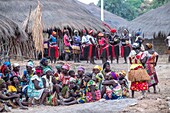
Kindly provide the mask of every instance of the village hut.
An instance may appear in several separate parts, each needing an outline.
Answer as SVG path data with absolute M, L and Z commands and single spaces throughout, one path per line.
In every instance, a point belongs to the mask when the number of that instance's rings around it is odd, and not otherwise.
M 98 31 L 105 29 L 106 29 L 105 25 L 104 27 L 101 20 L 96 18 L 90 11 L 80 5 L 74 0 L 41 0 L 42 8 L 42 17 L 44 24 L 44 29 L 46 29 L 50 27 L 54 27 L 58 28 L 62 30 L 65 27 L 69 27 L 72 29 L 76 29 L 81 30 L 86 28 L 87 30 L 92 29 Z M 0 12 L 8 17 L 9 17 L 20 25 L 22 25 L 22 23 L 28 16 L 30 10 L 30 6 L 33 9 L 35 9 L 38 3 L 37 0 L 16 0 L 14 1 L 10 0 L 6 0 L 4 1 L 0 1 Z
M 60 48 L 60 53 L 61 55 L 63 46 L 62 37 L 62 30 L 67 27 L 69 31 L 71 36 L 73 35 L 73 30 L 77 29 L 77 30 L 81 31 L 85 29 L 86 29 L 86 31 L 93 29 L 97 34 L 97 31 L 102 31 L 104 28 L 107 32 L 108 28 L 107 27 L 103 25 L 102 21 L 94 16 L 91 12 L 77 3 L 76 0 L 41 0 L 40 3 L 41 3 L 43 28 L 44 33 L 46 33 L 50 34 L 51 29 L 56 31 L 59 36 L 59 40 L 58 41 Z M 38 4 L 38 0 L 16 0 L 14 1 L 10 0 L 6 0 L 4 1 L 0 1 L 0 14 L 2 14 L 8 17 L 14 21 L 21 26 L 23 26 L 23 24 L 35 10 Z M 24 29 L 28 32 L 26 33 L 31 33 L 32 31 L 33 26 L 33 22 L 29 21 L 28 22 L 28 29 Z M 43 36 L 46 37 L 48 36 Z
M 28 54 L 32 52 L 33 52 L 33 47 L 32 49 L 30 44 L 28 47 L 27 43 L 28 45 L 28 37 L 26 33 L 13 21 L 6 17 L 0 14 L 0 59 L 2 60 L 6 60 L 11 57 L 15 58 L 16 57 L 24 57 L 22 56 L 29 57 L 33 57 L 33 54 Z
M 128 27 L 130 31 L 135 31 L 135 32 L 139 29 L 141 29 L 142 35 L 145 39 L 152 39 L 150 40 L 146 40 L 153 43 L 154 45 L 154 49 L 158 51 L 160 54 L 164 54 L 164 53 L 166 50 L 166 45 L 164 41 L 164 40 L 166 37 L 170 32 L 170 3 L 167 4 L 156 9 L 154 9 L 138 17 L 130 22 L 129 23 L 127 26 Z
M 112 28 L 120 29 L 118 28 L 123 27 L 127 25 L 128 21 L 112 13 L 108 11 L 104 10 L 104 22 L 110 26 Z M 87 4 L 82 3 L 78 1 L 76 2 L 78 3 L 90 11 L 96 18 L 100 19 L 101 17 L 101 8 L 97 6 L 93 3 Z

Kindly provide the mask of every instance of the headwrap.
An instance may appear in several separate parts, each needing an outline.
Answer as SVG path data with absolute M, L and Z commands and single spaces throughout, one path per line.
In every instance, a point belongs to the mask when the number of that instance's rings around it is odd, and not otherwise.
M 81 71 L 85 72 L 85 68 L 81 66 L 79 66 L 77 70 L 80 71 Z
M 67 64 L 65 64 L 61 67 L 64 69 L 69 70 L 70 68 L 71 67 Z
M 141 33 L 142 32 L 138 31 L 137 30 L 136 35 L 140 36 L 138 35 L 141 35 Z
M 47 60 L 49 60 L 47 58 L 43 58 L 40 60 L 40 64 L 42 64 Z
M 26 66 L 32 67 L 33 69 L 34 65 L 33 62 L 28 62 Z
M 118 80 L 118 74 L 117 74 L 114 72 L 110 72 L 108 73 L 107 74 L 107 75 L 111 75 L 114 80 Z
M 78 30 L 74 30 L 74 33 L 78 33 Z
M 4 75 L 6 68 L 7 70 L 7 66 L 6 65 L 2 65 L 1 70 L 1 71 Z
M 109 62 L 105 62 L 103 65 L 103 71 L 105 69 L 107 65 L 111 65 L 110 64 Z
M 56 32 L 54 30 L 52 33 L 52 36 L 55 36 L 56 34 Z
M 95 31 L 91 30 L 90 29 L 89 34 L 91 34 Z
M 45 68 L 43 71 L 44 74 L 45 72 L 45 74 L 49 71 L 53 71 L 49 68 Z
M 14 63 L 13 66 L 14 68 L 20 66 L 18 63 Z
M 4 62 L 3 64 L 7 66 L 10 66 L 12 64 L 9 62 Z
M 99 37 L 103 37 L 105 35 L 103 33 L 99 33 L 98 35 Z
M 0 79 L 0 85 L 2 85 L 5 81 L 2 79 Z
M 83 33 L 86 33 L 86 30 L 83 30 Z
M 41 73 L 42 74 L 43 73 L 42 68 L 43 67 L 37 66 L 36 69 L 36 73 Z
M 85 76 L 87 76 L 91 78 L 92 78 L 92 73 L 87 72 L 86 71 Z
M 116 33 L 118 31 L 114 28 L 109 31 L 112 33 Z
M 146 43 L 146 46 L 150 49 L 152 49 L 153 45 L 150 43 Z
M 57 64 L 56 67 L 56 69 L 58 69 L 62 68 L 63 65 L 61 64 Z
M 76 83 L 76 79 L 72 77 L 71 77 L 69 81 L 75 83 Z
M 118 73 L 122 75 L 125 77 L 126 76 L 126 72 L 123 70 Z
M 133 43 L 132 48 L 136 49 L 140 47 L 141 46 L 137 43 Z
M 98 65 L 96 65 L 96 67 L 95 65 L 93 69 L 98 69 L 100 71 L 103 69 Z

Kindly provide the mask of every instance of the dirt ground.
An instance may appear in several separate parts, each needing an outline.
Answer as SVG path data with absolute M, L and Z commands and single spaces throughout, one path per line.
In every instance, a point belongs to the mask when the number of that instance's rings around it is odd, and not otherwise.
M 12 110 L 12 112 L 17 113 L 24 113 L 22 112 L 29 113 L 33 113 L 31 112 L 40 113 L 47 113 L 45 112 L 55 113 L 53 112 L 62 113 L 104 113 L 102 112 L 111 113 L 115 112 L 122 113 L 132 113 L 136 112 L 141 113 L 170 113 L 170 63 L 167 63 L 167 57 L 165 54 L 164 56 L 160 56 L 160 58 L 156 68 L 158 74 L 159 82 L 158 86 L 157 87 L 157 94 L 152 93 L 153 89 L 151 87 L 151 93 L 147 93 L 145 98 L 141 100 L 138 99 L 139 96 L 141 96 L 141 92 L 136 92 L 135 95 L 135 99 L 130 99 L 132 98 L 112 101 L 108 101 L 102 100 L 98 102 L 77 105 L 67 106 L 59 106 L 55 107 L 47 106 L 37 106 L 33 107 L 28 110 L 22 110 L 18 109 Z M 84 66 L 86 69 L 86 71 L 91 71 L 94 65 L 90 64 L 87 64 L 84 60 L 83 62 L 74 64 L 72 61 L 66 62 L 71 65 L 71 69 L 74 69 L 76 72 L 76 67 L 80 65 Z M 112 69 L 116 71 L 124 70 L 128 71 L 129 65 L 127 64 L 123 64 L 123 59 L 120 59 L 120 63 L 118 64 L 115 63 L 111 64 Z M 18 61 L 21 65 L 21 70 L 24 70 L 26 62 L 27 61 Z M 97 65 L 103 66 L 102 65 L 101 61 L 96 61 Z M 37 61 L 35 61 L 35 65 L 36 64 L 40 63 Z M 55 69 L 55 64 L 51 66 Z M 11 62 L 15 62 L 17 61 L 13 61 Z

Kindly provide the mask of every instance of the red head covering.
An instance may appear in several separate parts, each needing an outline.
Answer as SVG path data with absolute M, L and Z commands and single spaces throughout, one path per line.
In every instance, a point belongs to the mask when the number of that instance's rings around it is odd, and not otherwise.
M 4 75 L 6 68 L 7 70 L 7 66 L 5 65 L 4 65 L 1 67 L 1 71 Z
M 86 33 L 86 30 L 83 30 L 83 33 Z
M 56 32 L 54 30 L 52 33 L 52 36 L 56 35 Z
M 112 33 L 116 33 L 118 31 L 114 28 L 109 31 Z
M 95 31 L 91 30 L 90 29 L 89 34 L 91 34 Z

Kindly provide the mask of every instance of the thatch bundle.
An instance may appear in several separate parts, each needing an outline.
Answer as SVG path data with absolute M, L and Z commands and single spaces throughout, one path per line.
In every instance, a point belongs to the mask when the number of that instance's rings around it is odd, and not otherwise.
M 42 10 L 40 2 L 38 2 L 38 5 L 34 12 L 31 16 L 33 16 L 30 18 L 33 18 L 32 34 L 33 39 L 35 48 L 37 52 L 42 52 L 42 56 L 43 54 L 44 48 L 43 44 L 44 46 L 43 33 L 43 29 L 42 14 Z
M 7 56 L 12 56 L 10 57 L 18 56 L 20 57 L 24 55 L 26 57 L 31 57 L 32 59 L 33 55 L 34 54 L 30 54 L 28 53 L 33 52 L 33 47 L 32 49 L 31 45 L 26 45 L 29 43 L 28 40 L 27 35 L 24 31 L 20 29 L 18 25 L 8 18 L 0 14 L 0 50 L 1 54 L 7 54 Z M 24 52 L 27 51 L 29 52 Z
M 130 22 L 129 23 L 127 27 L 132 31 L 135 31 L 139 29 L 140 28 L 142 29 L 140 30 L 144 33 L 144 37 L 147 38 L 151 39 L 150 38 L 158 37 L 162 36 L 167 35 L 170 33 L 170 3 L 167 4 L 154 10 L 152 10 L 138 17 L 132 21 Z
M 113 28 L 117 28 L 118 29 L 120 27 L 126 26 L 128 22 L 128 21 L 116 15 L 105 10 L 104 11 L 104 22 L 106 22 L 109 26 Z M 101 9 L 93 3 L 87 5 L 87 4 L 82 3 L 78 1 L 76 2 L 79 4 L 83 7 L 84 7 L 90 11 L 96 18 L 100 19 L 101 17 Z
M 68 26 L 69 27 L 72 29 L 76 29 L 81 30 L 85 28 L 88 29 L 93 29 L 97 31 L 104 29 L 106 29 L 106 27 L 102 25 L 102 21 L 99 20 L 101 19 L 98 19 L 88 10 L 80 5 L 74 0 L 41 0 L 42 5 L 42 9 L 43 19 L 45 29 L 49 27 L 54 27 L 61 29 Z M 11 18 L 13 20 L 21 25 L 22 23 L 28 15 L 29 13 L 30 6 L 32 6 L 32 9 L 35 9 L 37 5 L 37 1 L 35 0 L 14 0 L 16 1 L 10 0 L 5 0 L 0 1 L 0 13 L 4 14 Z

